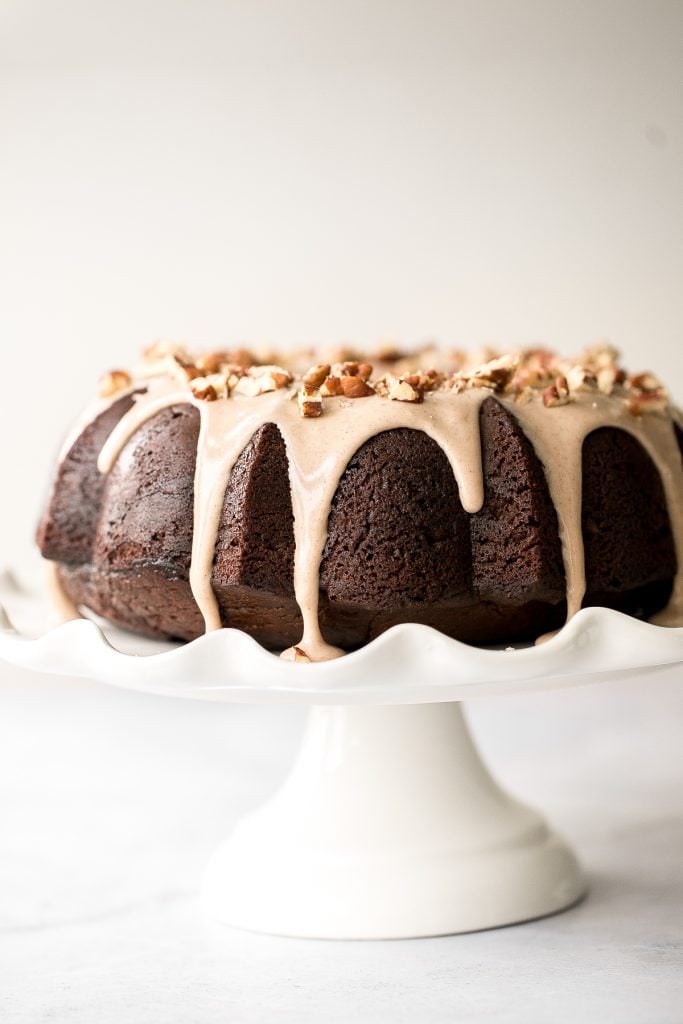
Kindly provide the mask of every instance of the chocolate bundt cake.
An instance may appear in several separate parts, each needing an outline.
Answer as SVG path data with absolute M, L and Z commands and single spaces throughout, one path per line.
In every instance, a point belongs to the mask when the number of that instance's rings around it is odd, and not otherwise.
M 40 551 L 51 563 L 54 588 L 67 617 L 81 606 L 144 635 L 192 640 L 206 630 L 233 626 L 298 660 L 321 660 L 360 646 L 398 622 L 419 622 L 473 644 L 514 643 L 558 628 L 582 607 L 598 604 L 666 624 L 683 624 L 683 476 L 680 430 L 664 389 L 650 374 L 625 375 L 612 348 L 598 347 L 570 362 L 542 349 L 472 361 L 453 353 L 432 370 L 427 354 L 410 358 L 382 352 L 372 365 L 353 358 L 314 366 L 304 373 L 255 359 L 247 353 L 213 353 L 193 358 L 177 347 L 155 345 L 148 351 L 138 376 L 115 370 L 103 379 L 100 395 L 65 445 L 38 537 Z

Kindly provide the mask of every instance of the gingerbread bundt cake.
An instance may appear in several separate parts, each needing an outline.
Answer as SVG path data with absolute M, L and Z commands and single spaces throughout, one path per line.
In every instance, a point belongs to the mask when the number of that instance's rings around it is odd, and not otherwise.
M 100 397 L 65 444 L 37 539 L 64 609 L 83 607 L 142 634 L 188 640 L 224 625 L 244 630 L 265 646 L 301 660 L 321 660 L 358 647 L 398 622 L 423 622 L 457 639 L 476 644 L 514 643 L 558 628 L 583 606 L 601 605 L 669 624 L 683 624 L 683 478 L 680 429 L 663 387 L 649 374 L 626 376 L 610 347 L 598 347 L 570 362 L 542 349 L 489 358 L 477 364 L 453 353 L 432 369 L 433 354 L 401 358 L 384 353 L 372 365 L 353 359 L 313 366 L 307 372 L 256 361 L 247 353 L 213 353 L 193 358 L 177 347 L 153 345 L 136 377 L 117 370 L 103 378 Z

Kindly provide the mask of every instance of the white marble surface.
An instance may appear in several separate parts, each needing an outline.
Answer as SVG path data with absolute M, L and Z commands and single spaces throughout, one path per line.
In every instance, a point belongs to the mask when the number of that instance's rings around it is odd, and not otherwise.
M 542 807 L 578 848 L 590 878 L 591 894 L 579 907 L 557 917 L 498 931 L 441 939 L 385 943 L 336 943 L 278 939 L 222 930 L 201 920 L 197 900 L 198 881 L 207 858 L 236 818 L 273 789 L 293 754 L 303 721 L 301 709 L 210 705 L 150 697 L 79 682 L 33 676 L 0 665 L 0 1019 L 3 1024 L 50 1021 L 78 1024 L 257 1022 L 383 1024 L 492 1021 L 554 1024 L 617 1021 L 621 1024 L 679 1024 L 683 1018 L 683 694 L 680 676 L 590 687 L 558 693 L 499 698 L 471 704 L 470 717 L 488 762 L 517 794 Z

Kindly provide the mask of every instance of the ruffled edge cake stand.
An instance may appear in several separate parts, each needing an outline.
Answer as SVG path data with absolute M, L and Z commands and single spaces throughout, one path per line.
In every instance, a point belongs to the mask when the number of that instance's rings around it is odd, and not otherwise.
M 224 629 L 182 646 L 144 641 L 99 622 L 83 619 L 46 631 L 35 624 L 46 615 L 41 595 L 23 590 L 8 572 L 0 575 L 0 599 L 10 614 L 0 610 L 0 659 L 36 671 L 87 678 L 143 692 L 219 701 L 303 703 L 311 705 L 306 732 L 294 766 L 279 790 L 261 807 L 244 818 L 210 861 L 203 883 L 203 903 L 208 915 L 240 928 L 292 936 L 354 939 L 418 937 L 490 928 L 553 913 L 576 903 L 586 887 L 574 852 L 538 813 L 511 797 L 491 776 L 472 742 L 461 704 L 470 697 L 559 687 L 669 668 L 683 663 L 683 630 L 653 626 L 605 609 L 583 609 L 555 638 L 536 648 L 485 650 L 469 647 L 421 625 L 398 625 L 356 653 L 323 664 L 293 664 L 277 659 L 240 631 Z

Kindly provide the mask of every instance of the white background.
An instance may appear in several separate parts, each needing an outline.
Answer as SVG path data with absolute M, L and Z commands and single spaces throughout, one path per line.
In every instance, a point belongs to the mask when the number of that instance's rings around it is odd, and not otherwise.
M 111 0 L 0 0 L 0 480 L 0 561 L 22 559 L 30 539 L 59 437 L 105 368 L 130 363 L 141 346 L 161 335 L 198 344 L 440 338 L 453 343 L 543 341 L 571 351 L 603 335 L 621 346 L 631 367 L 657 370 L 683 396 L 680 338 L 683 271 L 683 1 L 568 2 L 517 0 L 298 0 Z M 299 712 L 176 703 L 0 670 L 0 1015 L 5 1022 L 290 1022 L 294 1024 L 463 1021 L 679 1024 L 681 1004 L 681 866 L 680 686 L 650 682 L 479 703 L 472 716 L 488 757 L 517 793 L 543 807 L 579 848 L 593 892 L 580 908 L 548 921 L 486 934 L 420 943 L 352 945 L 301 943 L 209 932 L 197 916 L 196 884 L 208 855 L 241 813 L 271 791 L 291 757 L 301 725 Z
M 0 343 L 2 351 L 0 478 L 11 483 L 11 502 L 2 503 L 3 544 L 27 545 L 59 434 L 91 393 L 101 369 L 131 362 L 141 346 L 160 335 L 200 344 L 396 338 L 408 343 L 435 336 L 451 343 L 542 341 L 573 351 L 603 335 L 622 347 L 632 368 L 652 368 L 683 392 L 680 340 L 683 270 L 683 3 L 679 0 L 622 0 L 573 3 L 550 0 L 317 0 L 123 0 L 119 2 L 0 0 Z

